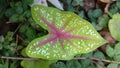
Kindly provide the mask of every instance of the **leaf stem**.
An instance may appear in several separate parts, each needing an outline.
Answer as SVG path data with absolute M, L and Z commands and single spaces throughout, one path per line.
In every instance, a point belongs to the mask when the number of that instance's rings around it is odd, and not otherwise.
M 89 60 L 101 61 L 105 62 L 110 63 L 120 64 L 120 62 L 116 61 L 113 61 L 100 58 L 91 58 L 81 57 L 77 57 L 72 59 L 78 60 L 83 59 L 84 60 L 88 59 Z
M 113 61 L 100 58 L 93 58 L 81 57 L 76 57 L 72 59 L 75 60 L 89 60 L 93 61 L 91 60 L 97 61 L 101 61 L 105 62 L 110 63 L 120 64 L 120 62 L 116 61 Z M 7 59 L 20 60 L 43 60 L 40 58 L 29 58 L 17 57 L 10 57 L 4 56 L 0 56 L 1 59 Z
M 100 58 L 93 58 L 81 57 L 75 57 L 77 58 L 73 58 L 73 60 L 82 60 L 80 59 L 85 60 L 90 60 L 101 61 L 105 62 L 110 63 L 120 64 L 120 62 L 116 61 L 113 61 Z M 17 57 L 10 57 L 4 56 L 0 56 L 1 59 L 8 59 L 21 60 L 30 60 L 28 61 L 33 60 L 43 60 L 40 58 L 29 58 Z
M 85 60 L 90 60 L 101 61 L 105 62 L 110 63 L 120 64 L 120 62 L 116 61 L 113 61 L 100 58 L 93 58 L 81 57 L 75 57 L 77 58 L 73 58 L 73 60 L 82 60 L 80 59 Z M 29 58 L 17 57 L 10 57 L 4 56 L 0 56 L 1 59 L 8 59 L 21 60 L 30 60 L 28 61 L 33 60 L 43 60 L 40 58 Z
M 17 57 L 13 57 L 1 56 L 0 58 L 2 59 L 6 59 L 19 60 L 41 60 L 38 58 L 29 58 Z

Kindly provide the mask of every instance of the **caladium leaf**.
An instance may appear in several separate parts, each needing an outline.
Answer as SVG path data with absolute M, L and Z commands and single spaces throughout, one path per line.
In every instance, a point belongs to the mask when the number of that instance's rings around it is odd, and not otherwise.
M 46 59 L 49 60 L 67 60 L 72 59 L 75 55 L 85 53 L 87 53 L 94 50 L 105 43 L 107 42 L 97 33 L 97 32 L 89 22 L 81 18 L 75 14 L 71 12 L 61 11 L 57 9 L 51 7 L 47 7 L 38 5 L 36 5 L 32 6 L 32 10 L 31 8 L 33 18 L 36 22 L 37 23 L 45 29 L 48 30 L 49 34 L 42 37 L 37 38 L 35 39 L 30 43 L 29 44 L 26 49 L 26 53 L 29 57 L 40 58 Z

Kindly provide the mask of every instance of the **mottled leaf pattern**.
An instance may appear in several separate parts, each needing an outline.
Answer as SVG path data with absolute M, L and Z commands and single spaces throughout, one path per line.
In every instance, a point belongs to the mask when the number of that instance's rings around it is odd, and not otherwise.
M 87 53 L 94 50 L 105 43 L 107 42 L 97 33 L 97 32 L 89 22 L 81 18 L 75 14 L 71 12 L 61 11 L 57 9 L 51 7 L 47 7 L 38 5 L 34 5 L 31 10 L 33 18 L 36 22 L 37 23 L 45 29 L 49 31 L 50 31 L 47 25 L 40 19 L 40 15 L 44 17 L 46 20 L 47 21 L 50 23 L 54 22 L 54 24 L 59 30 L 65 23 L 67 24 L 65 29 L 63 30 L 65 31 L 73 29 L 74 30 L 70 33 L 73 35 L 78 36 L 82 36 L 93 39 L 91 40 L 75 39 L 70 39 L 71 41 L 74 45 L 73 45 L 70 43 L 66 41 L 62 40 L 64 45 L 64 50 L 62 49 L 60 45 L 61 45 L 57 40 L 54 44 L 53 46 L 51 43 L 48 43 L 43 46 L 39 46 L 37 47 L 35 46 L 39 44 L 39 42 L 40 42 L 47 39 L 49 36 L 49 34 L 42 37 L 37 38 L 35 39 L 30 43 L 29 44 L 26 49 L 26 53 L 29 57 L 40 58 L 51 60 L 67 60 L 72 59 L 75 55 L 85 53 Z

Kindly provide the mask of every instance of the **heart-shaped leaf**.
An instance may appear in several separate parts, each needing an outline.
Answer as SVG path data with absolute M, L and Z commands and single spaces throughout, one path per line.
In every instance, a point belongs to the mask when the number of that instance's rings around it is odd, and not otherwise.
M 26 49 L 26 53 L 29 57 L 40 58 L 51 60 L 67 60 L 72 59 L 75 55 L 85 53 L 87 53 L 94 50 L 105 43 L 107 42 L 97 33 L 97 32 L 89 22 L 81 18 L 75 14 L 71 12 L 61 11 L 57 9 L 49 7 L 42 6 L 38 5 L 34 5 L 31 10 L 32 12 L 33 19 L 41 26 L 45 29 L 48 30 L 49 34 L 39 38 L 35 39 L 30 43 L 29 44 Z

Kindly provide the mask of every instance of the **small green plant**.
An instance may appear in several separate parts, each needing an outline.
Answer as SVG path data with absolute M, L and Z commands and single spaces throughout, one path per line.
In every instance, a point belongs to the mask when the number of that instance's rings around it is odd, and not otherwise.
M 103 14 L 102 10 L 100 9 L 96 9 L 94 10 L 89 10 L 88 13 L 88 17 L 90 21 L 96 30 L 100 31 L 101 30 L 105 28 L 107 28 L 107 23 L 108 25 L 109 18 L 108 14 Z
M 98 61 L 97 61 L 95 65 L 91 60 L 88 59 L 84 60 L 86 59 L 82 59 L 80 60 L 69 60 L 65 62 L 63 62 L 59 61 L 50 65 L 50 68 L 62 68 L 60 67 L 67 68 L 97 68 L 102 67 L 102 68 L 106 66 L 102 64 L 104 64 L 105 63 Z M 95 52 L 91 52 L 86 54 L 83 54 L 79 57 L 90 58 L 102 58 L 100 59 L 105 58 L 104 54 L 102 52 L 98 51 Z M 80 56 L 75 56 L 78 57 Z M 103 65 L 98 65 L 101 64 Z
M 8 32 L 6 36 L 5 37 L 1 35 L 0 38 L 0 57 L 3 56 L 17 56 L 17 53 L 15 52 L 17 52 L 23 47 L 19 45 L 17 47 L 15 39 L 13 37 L 13 32 Z M 15 61 L 13 60 L 9 61 L 11 60 L 5 59 L 0 59 L 0 68 L 17 68 L 19 64 L 17 63 L 19 63 L 16 59 Z
M 17 68 L 18 66 L 18 61 L 9 61 L 7 58 L 6 60 L 0 59 L 0 68 Z
M 106 54 L 108 55 L 108 59 L 114 61 L 112 60 L 120 62 L 120 50 L 119 52 L 120 48 L 120 42 L 117 43 L 117 45 L 116 43 L 114 47 L 111 47 L 109 44 L 106 49 Z M 118 64 L 112 63 L 108 65 L 108 68 L 111 68 L 116 67 L 116 68 L 120 67 L 120 65 Z
M 15 51 L 16 43 L 14 38 L 12 38 L 13 34 L 13 32 L 8 32 L 6 36 L 4 37 L 5 36 L 0 36 L 0 55 L 5 56 L 14 56 L 15 55 Z M 18 47 L 19 47 L 19 46 L 18 45 Z
M 29 8 L 29 3 L 30 5 L 32 1 L 30 0 L 30 4 L 28 1 L 28 0 L 23 1 L 25 0 L 21 1 L 19 1 L 15 3 L 16 2 L 10 2 L 10 7 L 12 8 L 7 9 L 5 13 L 5 16 L 9 18 L 8 24 L 9 23 L 22 22 L 26 20 L 26 19 L 30 17 L 31 14 Z

